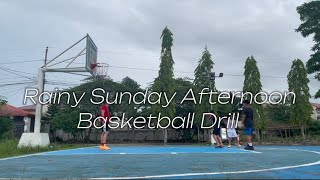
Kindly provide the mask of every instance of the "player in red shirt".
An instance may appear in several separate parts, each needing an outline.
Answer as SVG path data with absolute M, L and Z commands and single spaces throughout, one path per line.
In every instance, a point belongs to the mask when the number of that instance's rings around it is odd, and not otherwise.
M 108 127 L 110 116 L 109 108 L 109 104 L 107 103 L 105 103 L 105 104 L 101 106 L 100 113 L 101 117 L 105 118 L 103 119 L 101 118 L 100 120 L 102 124 L 104 124 L 105 125 L 101 128 L 102 130 L 101 138 L 101 142 L 100 149 L 103 150 L 110 150 L 110 148 L 106 145 L 106 141 L 109 133 L 109 127 Z

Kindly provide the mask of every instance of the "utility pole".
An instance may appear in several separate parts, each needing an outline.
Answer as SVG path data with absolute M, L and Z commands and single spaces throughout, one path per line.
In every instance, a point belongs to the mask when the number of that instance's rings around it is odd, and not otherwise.
M 40 102 L 37 102 L 36 107 L 35 121 L 35 125 L 34 132 L 36 133 L 40 133 L 41 129 L 42 110 L 44 108 Z M 44 72 L 43 68 L 39 68 L 38 73 L 38 88 L 39 94 L 43 92 L 44 91 L 45 81 L 45 70 Z M 46 47 L 45 53 L 44 66 L 42 67 L 45 67 L 47 63 L 48 47 Z M 42 101 L 42 96 L 40 100 L 38 95 L 38 101 Z
M 211 94 L 212 82 L 212 81 L 215 82 L 215 78 L 218 77 L 223 77 L 223 73 L 219 73 L 219 74 L 220 75 L 216 76 L 215 72 L 211 72 L 210 75 L 210 92 Z M 209 142 L 210 141 L 212 145 L 216 142 L 215 141 L 213 137 L 212 138 L 212 134 L 211 133 L 209 140 L 210 138 Z M 210 110 L 213 111 L 213 106 L 211 102 L 210 105 Z M 221 137 L 221 134 L 220 135 Z
M 32 133 L 23 133 L 21 137 L 19 142 L 18 147 L 30 146 L 34 147 L 41 146 L 48 146 L 50 143 L 50 141 L 48 133 L 41 133 L 41 129 L 42 109 L 42 103 L 41 105 L 42 99 L 40 98 L 40 94 L 43 93 L 44 89 L 45 76 L 45 72 L 44 68 L 40 67 L 38 70 L 37 83 L 37 87 L 38 93 L 36 97 L 36 110 L 35 115 L 34 132 Z M 46 65 L 48 51 L 47 47 L 45 53 L 45 58 L 44 62 Z
M 47 63 L 48 47 L 46 47 L 45 53 L 44 66 L 45 67 Z M 44 71 L 43 85 L 44 87 L 45 83 L 45 73 Z
M 223 77 L 223 73 L 219 73 L 219 74 L 220 75 L 216 76 L 215 72 L 211 72 L 210 75 L 210 90 L 211 92 L 212 81 L 215 82 L 215 78 L 218 77 Z M 213 108 L 212 103 L 210 103 L 210 109 L 212 112 Z

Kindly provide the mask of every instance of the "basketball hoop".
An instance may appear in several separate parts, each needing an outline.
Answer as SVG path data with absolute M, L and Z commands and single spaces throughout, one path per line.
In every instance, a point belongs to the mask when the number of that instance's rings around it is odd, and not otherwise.
M 105 63 L 94 63 L 96 64 L 91 64 L 90 67 L 91 72 L 96 79 L 106 79 L 108 78 L 107 73 L 108 73 L 108 69 L 109 65 Z
M 90 67 L 91 71 L 97 66 L 97 62 L 96 64 L 91 64 Z

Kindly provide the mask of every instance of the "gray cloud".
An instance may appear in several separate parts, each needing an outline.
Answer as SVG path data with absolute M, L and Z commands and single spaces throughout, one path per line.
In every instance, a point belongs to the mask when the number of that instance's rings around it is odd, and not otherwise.
M 300 25 L 299 16 L 296 12 L 296 7 L 303 3 L 303 1 L 281 1 L 277 0 L 236 2 L 232 1 L 197 1 L 193 0 L 183 1 L 137 1 L 122 0 L 118 1 L 75 1 L 38 1 L 32 0 L 30 1 L 12 1 L 0 2 L 0 14 L 2 18 L 0 22 L 1 29 L 0 37 L 3 43 L 0 44 L 1 62 L 9 62 L 39 59 L 44 57 L 44 47 L 49 46 L 49 57 L 51 58 L 89 32 L 99 49 L 99 60 L 110 64 L 109 74 L 114 80 L 119 81 L 127 75 L 138 81 L 144 87 L 157 76 L 157 71 L 149 71 L 119 68 L 119 66 L 133 68 L 158 69 L 161 43 L 160 37 L 163 27 L 168 26 L 174 35 L 173 55 L 175 62 L 175 77 L 193 77 L 193 72 L 206 44 L 215 63 L 214 72 L 224 72 L 226 76 L 216 81 L 219 90 L 242 90 L 243 77 L 226 75 L 243 75 L 244 62 L 248 56 L 253 55 L 257 61 L 262 76 L 287 76 L 290 69 L 292 60 L 299 58 L 306 62 L 309 57 L 312 44 L 311 38 L 304 38 L 293 30 Z M 262 77 L 261 80 L 265 91 L 287 90 L 287 78 L 272 78 Z M 43 62 L 38 62 L 0 66 L 15 69 L 36 75 L 37 69 Z M 76 83 L 84 77 L 56 73 L 48 74 L 48 78 Z M 15 96 L 8 93 L 9 103 L 16 105 L 21 105 L 23 90 L 18 90 Z M 310 86 L 311 95 L 318 89 L 319 83 L 311 79 Z M 1 76 L 17 77 L 4 72 L 0 72 Z M 1 94 L 5 94 L 11 89 L 0 89 Z M 47 85 L 46 89 L 51 90 L 55 86 Z

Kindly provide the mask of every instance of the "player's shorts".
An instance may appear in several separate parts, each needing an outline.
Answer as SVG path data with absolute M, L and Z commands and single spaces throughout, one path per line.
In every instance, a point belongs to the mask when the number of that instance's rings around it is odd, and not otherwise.
M 245 128 L 244 133 L 246 135 L 252 136 L 254 132 L 254 128 Z
M 230 138 L 236 138 L 237 136 L 237 134 L 235 129 L 227 129 L 227 137 Z
M 109 123 L 106 123 L 105 126 L 104 126 L 101 128 L 102 132 L 108 132 L 109 130 L 109 125 L 108 127 Z M 102 121 L 101 123 L 101 127 L 103 125 Z
M 213 131 L 214 136 L 215 135 L 219 135 L 219 137 L 221 133 L 221 129 L 219 128 L 214 128 Z

